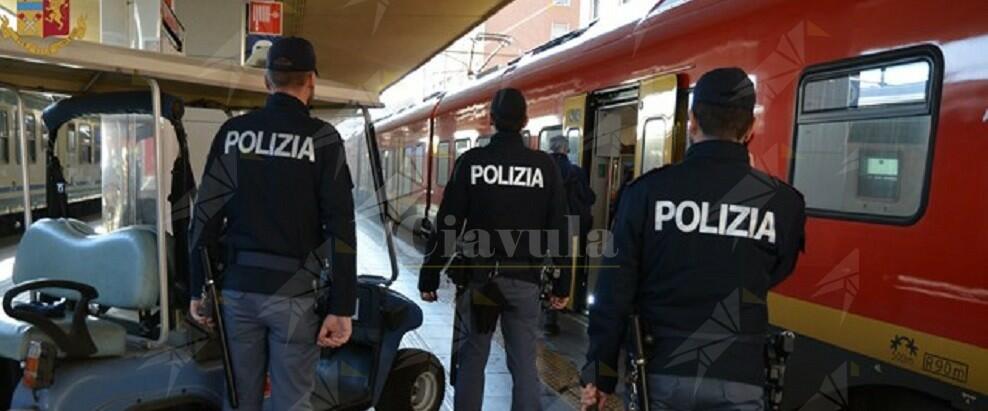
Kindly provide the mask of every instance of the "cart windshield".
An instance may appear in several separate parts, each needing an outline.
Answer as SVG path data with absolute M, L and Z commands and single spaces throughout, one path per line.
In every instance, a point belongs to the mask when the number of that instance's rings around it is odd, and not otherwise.
M 109 232 L 125 227 L 135 225 L 157 226 L 157 184 L 165 184 L 165 193 L 170 192 L 170 182 L 168 178 L 160 179 L 156 172 L 156 150 L 152 116 L 137 114 L 116 114 L 99 116 L 101 135 L 101 170 L 102 214 L 98 220 L 104 231 Z M 176 141 L 174 128 L 167 121 L 160 121 L 161 137 L 169 141 Z M 177 155 L 176 145 L 167 144 L 164 157 L 165 165 L 171 165 Z M 164 227 L 172 227 L 167 221 Z

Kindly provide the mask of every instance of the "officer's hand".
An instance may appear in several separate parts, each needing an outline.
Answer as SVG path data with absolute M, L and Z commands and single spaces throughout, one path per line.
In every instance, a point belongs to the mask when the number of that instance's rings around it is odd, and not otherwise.
M 333 315 L 327 315 L 324 320 L 317 339 L 317 343 L 320 347 L 329 348 L 337 348 L 345 344 L 350 338 L 352 331 L 352 321 L 351 317 L 344 317 Z
M 211 328 L 215 324 L 211 316 L 207 314 L 204 308 L 202 299 L 192 299 L 190 302 L 189 313 L 193 320 L 200 325 Z
M 430 302 L 428 303 L 434 302 L 438 300 L 438 295 L 436 291 L 427 292 L 422 290 L 421 295 L 421 299 L 426 302 Z
M 569 301 L 569 297 L 564 297 L 550 296 L 550 305 L 553 310 L 562 310 L 567 306 Z
M 581 411 L 586 411 L 594 409 L 602 410 L 605 404 L 607 398 L 607 394 L 599 390 L 592 384 L 588 384 L 583 387 L 581 395 Z

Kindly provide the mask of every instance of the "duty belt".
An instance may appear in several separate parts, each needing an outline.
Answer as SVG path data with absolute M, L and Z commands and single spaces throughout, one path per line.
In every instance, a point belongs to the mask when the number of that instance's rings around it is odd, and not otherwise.
M 666 338 L 679 338 L 706 341 L 721 341 L 729 339 L 745 343 L 752 343 L 765 344 L 765 334 L 744 334 L 728 332 L 688 332 L 668 327 L 646 327 L 646 340 Z
M 303 265 L 302 260 L 296 258 L 254 251 L 237 251 L 235 254 L 234 264 L 240 266 L 264 269 L 289 273 L 296 273 Z

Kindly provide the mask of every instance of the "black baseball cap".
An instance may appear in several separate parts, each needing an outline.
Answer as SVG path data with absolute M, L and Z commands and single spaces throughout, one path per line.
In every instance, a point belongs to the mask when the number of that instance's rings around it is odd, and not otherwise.
M 491 107 L 491 117 L 497 123 L 519 128 L 524 126 L 524 122 L 527 117 L 527 104 L 524 96 L 519 90 L 512 88 L 504 88 L 496 92 L 492 100 Z
M 286 37 L 276 40 L 269 50 L 266 69 L 274 71 L 301 72 L 316 71 L 316 57 L 313 46 L 308 40 L 298 37 Z
M 722 107 L 753 111 L 756 100 L 755 86 L 745 71 L 736 67 L 729 68 L 719 68 L 706 73 L 696 83 L 693 93 L 693 104 L 702 103 Z

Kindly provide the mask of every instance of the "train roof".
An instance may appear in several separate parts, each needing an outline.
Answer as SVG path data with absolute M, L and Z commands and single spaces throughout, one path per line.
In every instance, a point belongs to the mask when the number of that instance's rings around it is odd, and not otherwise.
M 373 92 L 379 92 L 420 66 L 508 4 L 512 0 L 413 0 L 391 1 L 384 0 L 316 1 L 286 0 L 284 6 L 286 35 L 302 36 L 312 41 L 317 53 L 320 73 L 343 82 L 360 85 Z
M 243 67 L 223 61 L 169 55 L 80 41 L 69 43 L 52 56 L 41 56 L 30 53 L 13 42 L 0 40 L 0 86 L 14 89 L 75 95 L 96 92 L 129 91 L 145 89 L 143 78 L 151 78 L 158 81 L 163 92 L 176 96 L 190 106 L 217 107 L 232 109 L 242 109 L 262 106 L 267 95 L 263 70 Z M 319 79 L 316 86 L 313 106 L 317 108 L 337 108 L 351 106 L 379 107 L 381 104 L 376 93 L 325 79 Z
M 458 108 L 469 104 L 484 103 L 496 89 L 508 85 L 505 81 L 515 77 L 519 73 L 541 65 L 545 62 L 568 58 L 625 38 L 634 33 L 636 27 L 647 19 L 684 5 L 688 5 L 692 0 L 655 0 L 628 4 L 629 12 L 611 18 L 596 21 L 587 27 L 582 28 L 533 48 L 507 64 L 488 71 L 477 78 L 455 89 L 447 90 L 438 102 L 430 100 L 397 113 L 381 121 L 379 129 L 385 131 L 408 122 L 424 119 L 423 115 L 443 113 L 449 108 Z

